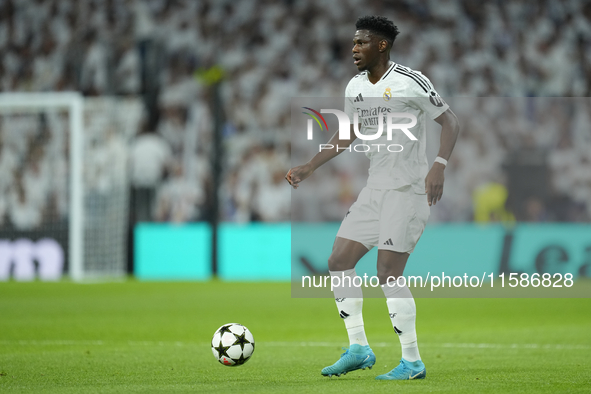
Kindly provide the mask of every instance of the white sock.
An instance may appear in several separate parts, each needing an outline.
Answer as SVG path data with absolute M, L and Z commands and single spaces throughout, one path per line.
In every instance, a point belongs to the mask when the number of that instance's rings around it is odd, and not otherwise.
M 333 288 L 336 303 L 340 316 L 344 321 L 347 331 L 349 337 L 350 345 L 355 344 L 363 346 L 368 345 L 368 343 L 364 329 L 363 316 L 362 318 L 363 295 L 361 288 L 354 286 L 353 280 L 356 276 L 355 269 L 341 271 L 329 271 L 331 276 L 338 276 L 341 280 L 339 285 Z
M 387 304 L 392 324 L 396 333 L 398 334 L 401 345 L 402 353 L 402 358 L 409 362 L 413 362 L 421 359 L 418 348 L 416 330 L 416 306 L 412 295 L 409 288 L 405 285 L 401 287 L 394 282 L 390 282 L 382 286 L 383 291 L 387 299 Z

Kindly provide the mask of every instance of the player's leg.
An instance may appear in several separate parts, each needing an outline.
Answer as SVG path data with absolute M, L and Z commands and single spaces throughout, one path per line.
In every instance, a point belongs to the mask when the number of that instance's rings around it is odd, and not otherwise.
M 377 268 L 378 278 L 381 285 L 387 284 L 390 281 L 394 281 L 403 274 L 407 262 L 410 254 L 405 252 L 404 253 L 382 249 L 378 250 Z
M 402 276 L 409 254 L 386 250 L 378 250 L 378 275 L 384 294 L 387 299 L 387 305 L 393 328 L 399 338 L 402 351 L 402 359 L 400 365 L 387 374 L 377 376 L 378 380 L 397 380 L 420 379 L 426 377 L 426 370 L 419 353 L 416 330 L 416 306 L 409 288 L 402 281 L 396 282 L 397 277 Z
M 344 219 L 338 232 L 328 263 L 332 281 L 339 282 L 339 286 L 333 287 L 336 304 L 339 312 L 339 316 L 343 319 L 349 338 L 350 346 L 336 363 L 322 370 L 322 374 L 326 376 L 338 375 L 358 369 L 371 368 L 375 362 L 375 356 L 368 344 L 364 328 L 362 312 L 363 298 L 360 280 L 355 282 L 356 275 L 355 268 L 358 261 L 378 242 L 379 234 L 379 217 L 376 209 L 375 192 L 365 187 L 361 192 L 357 200 L 351 207 Z
M 365 334 L 362 314 L 363 298 L 363 294 L 360 285 L 360 281 L 356 279 L 355 267 L 358 261 L 367 253 L 369 249 L 361 243 L 353 240 L 342 238 L 337 236 L 334 243 L 332 252 L 329 258 L 328 263 L 329 270 L 331 277 L 336 305 L 338 309 L 339 315 L 343 320 L 349 337 L 350 345 L 359 345 L 364 346 L 368 345 L 367 339 Z
M 394 209 L 387 208 L 383 213 L 384 219 L 380 234 L 377 269 L 381 285 L 387 301 L 387 305 L 392 325 L 399 338 L 402 350 L 402 358 L 399 366 L 388 373 L 377 377 L 380 380 L 404 380 L 425 378 L 426 370 L 419 353 L 416 330 L 416 307 L 414 299 L 405 281 L 396 281 L 403 274 L 409 255 L 414 249 L 423 231 L 429 215 L 429 210 L 427 202 L 423 195 L 417 195 L 412 192 L 388 191 L 383 205 Z
M 421 360 L 417 344 L 416 323 L 416 306 L 412 295 L 406 283 L 397 280 L 403 273 L 409 254 L 386 250 L 378 250 L 378 276 L 385 296 L 391 322 L 394 330 L 398 336 L 400 341 L 402 352 L 402 358 L 410 362 Z
M 416 306 L 412 294 L 404 281 L 396 281 L 402 275 L 410 254 L 386 250 L 378 250 L 378 275 L 387 303 L 389 314 L 393 328 L 399 338 L 402 351 L 402 357 L 399 365 L 388 373 L 378 376 L 377 380 L 402 380 L 423 379 L 426 375 L 426 370 L 419 353 L 416 330 Z
M 323 369 L 321 374 L 328 376 L 345 374 L 358 369 L 371 368 L 375 362 L 375 356 L 368 344 L 364 329 L 362 313 L 363 297 L 360 281 L 356 281 L 355 265 L 370 249 L 359 242 L 337 236 L 328 263 L 334 290 L 335 301 L 339 312 L 339 316 L 343 319 L 349 338 L 350 346 L 336 363 Z

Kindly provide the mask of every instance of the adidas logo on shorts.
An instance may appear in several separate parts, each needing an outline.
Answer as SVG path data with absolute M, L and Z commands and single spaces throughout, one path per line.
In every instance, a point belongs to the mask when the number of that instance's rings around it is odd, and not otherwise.
M 388 239 L 385 243 L 384 241 L 384 245 L 393 245 L 393 243 L 391 239 L 392 238 Z

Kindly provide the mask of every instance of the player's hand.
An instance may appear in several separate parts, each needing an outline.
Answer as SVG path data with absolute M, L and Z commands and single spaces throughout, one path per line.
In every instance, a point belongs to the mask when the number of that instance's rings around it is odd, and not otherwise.
M 290 184 L 294 189 L 298 189 L 299 183 L 311 175 L 314 171 L 312 167 L 308 164 L 303 164 L 305 165 L 295 167 L 289 170 L 285 177 L 285 178 Z
M 443 192 L 444 176 L 444 172 L 445 166 L 440 163 L 434 163 L 425 180 L 425 189 L 427 196 L 429 206 L 434 205 L 441 199 Z

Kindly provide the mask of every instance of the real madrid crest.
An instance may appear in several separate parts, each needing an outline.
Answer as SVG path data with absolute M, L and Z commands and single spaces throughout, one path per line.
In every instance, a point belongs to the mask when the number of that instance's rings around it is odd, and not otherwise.
M 385 101 L 389 101 L 392 97 L 391 88 L 387 87 L 385 90 L 385 92 L 383 94 L 383 98 Z

